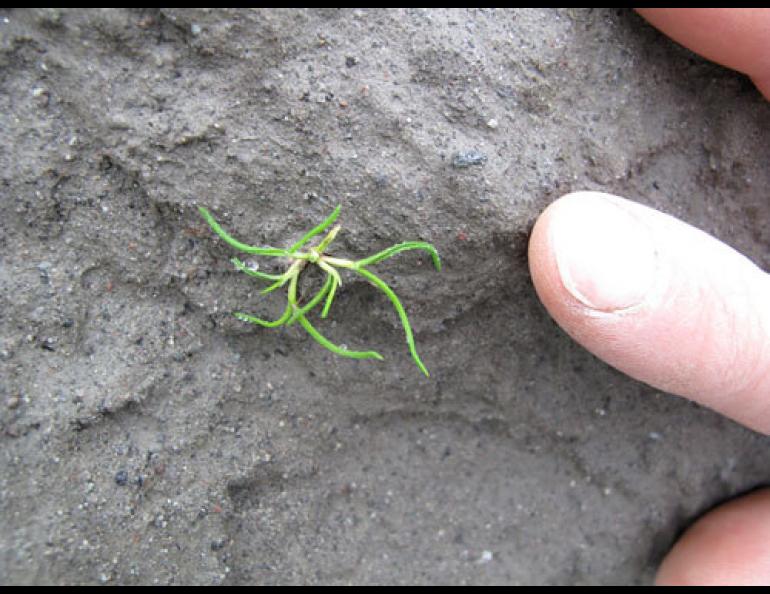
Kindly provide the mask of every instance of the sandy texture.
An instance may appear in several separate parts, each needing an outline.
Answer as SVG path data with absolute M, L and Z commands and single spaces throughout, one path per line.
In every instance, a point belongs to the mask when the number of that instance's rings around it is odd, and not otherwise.
M 645 583 L 679 531 L 698 514 L 721 500 L 770 480 L 767 440 L 713 414 L 624 377 L 574 345 L 552 322 L 534 295 L 526 265 L 526 238 L 536 216 L 551 200 L 572 189 L 597 189 L 624 195 L 678 216 L 726 240 L 765 268 L 769 267 L 770 107 L 743 77 L 710 64 L 669 42 L 630 11 L 609 10 L 122 10 L 0 10 L 0 582 L 30 584 Z M 195 209 L 205 204 L 243 241 L 287 246 L 341 203 L 343 230 L 335 245 L 339 256 L 360 257 L 406 239 L 431 241 L 446 263 L 440 274 L 418 253 L 405 254 L 377 268 L 399 293 L 415 326 L 418 348 L 433 377 L 425 380 L 409 358 L 397 317 L 386 299 L 362 279 L 348 278 L 323 329 L 336 342 L 379 350 L 385 362 L 346 361 L 317 346 L 299 327 L 269 331 L 237 321 L 229 313 L 238 309 L 269 317 L 281 312 L 281 296 L 259 297 L 260 283 L 234 271 L 228 260 L 235 253 L 209 231 Z

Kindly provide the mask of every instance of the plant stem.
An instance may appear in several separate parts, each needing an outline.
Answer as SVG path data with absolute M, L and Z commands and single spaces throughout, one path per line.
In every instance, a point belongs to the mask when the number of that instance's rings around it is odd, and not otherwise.
M 287 326 L 291 325 L 301 316 L 303 316 L 317 306 L 330 290 L 335 283 L 334 278 L 328 274 L 324 285 L 312 299 L 305 305 L 295 310 L 291 317 L 286 323 Z

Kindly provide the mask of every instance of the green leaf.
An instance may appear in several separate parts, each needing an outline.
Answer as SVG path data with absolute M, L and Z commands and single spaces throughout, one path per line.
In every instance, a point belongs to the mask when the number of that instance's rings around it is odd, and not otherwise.
M 384 293 L 391 301 L 398 314 L 404 329 L 408 346 L 413 359 L 419 368 L 428 378 L 430 375 L 416 351 L 412 330 L 406 312 L 395 293 L 384 281 L 374 274 L 363 268 L 354 268 L 355 272 L 367 279 Z
M 264 295 L 268 294 L 281 287 L 285 285 L 290 278 L 284 275 L 277 281 L 271 285 L 264 289 L 260 291 L 260 294 Z
M 426 242 L 404 242 L 390 247 L 374 255 L 357 261 L 356 266 L 369 266 L 390 258 L 401 252 L 411 250 L 421 250 L 426 252 L 431 256 L 434 266 L 438 272 L 441 270 L 441 263 L 439 255 L 434 246 Z
M 288 305 L 280 318 L 274 321 L 270 321 L 262 319 L 240 312 L 232 313 L 235 317 L 242 321 L 248 322 L 269 328 L 274 328 L 285 324 L 291 316 L 292 308 Z
M 327 318 L 333 300 L 336 292 L 337 287 L 339 286 L 337 280 L 332 276 L 332 285 L 323 308 L 321 315 L 322 318 Z
M 296 286 L 298 278 L 303 266 L 303 262 L 299 261 L 295 261 L 287 270 L 285 273 L 277 277 L 277 281 L 260 292 L 263 295 L 267 294 L 285 285 L 289 281 L 291 281 L 288 297 L 291 304 L 294 297 L 296 299 Z
M 356 359 L 370 359 L 383 360 L 383 358 L 379 353 L 372 351 L 351 351 L 336 345 L 320 334 L 304 316 L 299 316 L 298 321 L 308 333 L 313 338 L 321 345 L 331 351 L 341 356 Z
M 269 274 L 258 271 L 251 268 L 237 258 L 231 258 L 231 262 L 235 265 L 237 269 L 245 273 L 250 276 L 261 279 L 261 280 L 276 281 L 282 279 L 282 275 Z
M 306 314 L 319 304 L 329 291 L 335 282 L 333 277 L 328 274 L 324 285 L 308 303 L 300 308 L 296 309 L 287 323 L 287 326 L 293 324 L 298 318 L 298 317 Z
M 206 208 L 199 206 L 198 209 L 201 214 L 215 233 L 227 243 L 237 250 L 242 252 L 260 255 L 271 256 L 288 256 L 288 251 L 270 247 L 261 247 L 245 244 L 237 240 L 228 234 L 217 222 Z
M 335 222 L 339 215 L 342 207 L 338 205 L 329 217 L 306 234 L 288 250 L 291 253 L 298 251 L 301 248 L 311 239 L 322 232 Z

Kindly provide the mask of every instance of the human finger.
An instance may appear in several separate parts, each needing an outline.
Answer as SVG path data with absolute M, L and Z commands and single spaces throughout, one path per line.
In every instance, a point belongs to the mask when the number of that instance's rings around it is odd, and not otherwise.
M 633 377 L 665 391 L 698 401 L 756 430 L 770 433 L 770 277 L 739 253 L 714 238 L 670 216 L 622 198 L 594 192 L 578 192 L 559 199 L 544 211 L 533 230 L 529 248 L 530 268 L 536 291 L 551 315 L 576 341 L 610 364 Z
M 640 8 L 636 10 L 648 21 L 667 35 L 691 50 L 713 61 L 748 75 L 766 98 L 770 101 L 770 9 L 766 8 Z
M 656 584 L 673 586 L 698 585 L 753 585 L 757 586 L 770 584 L 770 489 L 764 489 L 728 502 L 698 520 L 679 540 L 663 561 L 656 577 Z

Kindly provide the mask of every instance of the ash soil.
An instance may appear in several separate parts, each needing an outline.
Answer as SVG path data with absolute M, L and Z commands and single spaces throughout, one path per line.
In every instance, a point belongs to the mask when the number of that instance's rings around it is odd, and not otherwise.
M 0 581 L 4 584 L 335 584 L 356 583 L 581 584 L 646 583 L 680 531 L 710 506 L 769 481 L 768 440 L 708 411 L 626 378 L 576 346 L 555 326 L 536 298 L 527 272 L 526 243 L 532 223 L 548 202 L 573 189 L 614 192 L 671 213 L 719 237 L 769 268 L 770 107 L 743 77 L 702 60 L 664 38 L 629 10 L 451 10 L 1 9 L 0 14 L 0 503 Z M 258 283 L 231 268 L 232 251 L 212 234 L 195 210 L 205 204 L 244 242 L 286 246 L 325 217 L 337 203 L 343 205 L 337 255 L 358 258 L 406 239 L 431 241 L 443 255 L 444 271 L 436 273 L 425 258 L 410 252 L 377 267 L 400 295 L 414 323 L 418 348 L 432 376 L 424 379 L 410 359 L 391 303 L 365 282 L 348 277 L 322 330 L 338 343 L 380 351 L 384 363 L 336 358 L 297 328 L 266 330 L 237 321 L 229 313 L 242 309 L 268 318 L 281 312 L 280 296 L 260 297 Z

